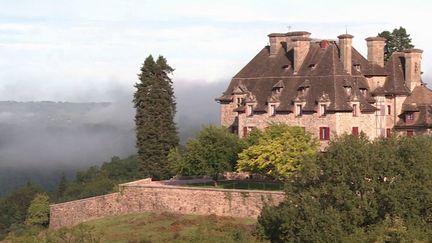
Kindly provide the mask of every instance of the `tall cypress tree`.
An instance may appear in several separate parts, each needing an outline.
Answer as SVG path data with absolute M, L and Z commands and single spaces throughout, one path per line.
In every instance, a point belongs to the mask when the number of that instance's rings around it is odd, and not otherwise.
M 134 95 L 134 105 L 136 109 L 136 114 L 135 118 L 136 126 L 137 138 L 138 158 L 141 163 L 140 169 L 143 176 L 158 179 L 164 179 L 169 177 L 169 172 L 167 158 L 170 149 L 178 145 L 179 141 L 176 126 L 174 122 L 174 118 L 176 110 L 176 106 L 174 92 L 172 86 L 172 81 L 169 76 L 174 70 L 168 65 L 166 59 L 160 55 L 155 62 L 151 55 L 145 59 L 139 75 L 139 81 L 135 86 L 137 90 Z

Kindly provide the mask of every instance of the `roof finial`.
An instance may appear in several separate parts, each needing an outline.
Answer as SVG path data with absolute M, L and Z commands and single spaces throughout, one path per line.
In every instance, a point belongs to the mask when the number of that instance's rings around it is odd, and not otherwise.
M 347 25 L 345 26 L 346 30 L 346 34 L 348 34 Z
M 288 28 L 288 32 L 290 32 L 292 27 L 293 26 L 289 25 L 286 27 Z

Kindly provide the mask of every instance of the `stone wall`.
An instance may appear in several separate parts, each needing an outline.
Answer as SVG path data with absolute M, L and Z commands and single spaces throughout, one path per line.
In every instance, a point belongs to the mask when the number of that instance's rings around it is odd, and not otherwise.
M 214 214 L 220 216 L 245 217 L 257 217 L 265 203 L 276 205 L 284 199 L 284 193 L 280 192 L 244 190 L 211 189 L 191 187 L 171 186 L 154 183 L 129 183 L 120 185 L 120 192 L 91 198 L 56 204 L 50 206 L 50 228 L 56 228 L 75 225 L 82 222 L 97 218 L 114 215 L 144 212 L 169 212 L 185 214 L 192 214 L 207 215 Z

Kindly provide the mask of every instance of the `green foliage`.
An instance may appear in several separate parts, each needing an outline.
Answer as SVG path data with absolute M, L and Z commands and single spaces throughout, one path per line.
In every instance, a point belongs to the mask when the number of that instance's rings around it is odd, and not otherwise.
M 140 169 L 142 173 L 142 177 L 150 177 L 158 179 L 169 178 L 169 171 L 167 159 L 169 150 L 177 146 L 179 141 L 174 120 L 176 110 L 176 106 L 172 82 L 169 76 L 173 70 L 167 63 L 165 58 L 161 56 L 155 61 L 151 55 L 145 59 L 139 75 L 139 81 L 135 86 L 137 90 L 134 95 L 134 105 L 136 109 L 136 114 L 135 118 L 136 126 L 137 138 L 138 158 L 141 163 Z
M 135 156 L 131 156 L 125 159 L 121 159 L 115 155 L 110 161 L 103 164 L 100 168 L 97 166 L 93 166 L 86 170 L 77 172 L 75 181 L 65 183 L 60 183 L 58 191 L 63 191 L 62 195 L 54 199 L 54 201 L 59 202 L 79 199 L 94 196 L 106 194 L 115 191 L 117 184 L 134 180 L 139 179 L 141 175 L 139 171 L 139 162 Z
M 225 217 L 189 215 L 184 215 L 165 213 L 160 214 L 150 213 L 143 213 L 109 217 L 101 219 L 90 221 L 71 228 L 64 228 L 53 231 L 51 230 L 39 232 L 34 232 L 25 236 L 17 236 L 10 238 L 12 242 L 95 242 L 201 242 L 206 243 L 209 242 L 224 242 L 228 243 L 241 242 L 266 242 L 257 239 L 253 236 L 255 228 L 255 220 Z
M 204 127 L 199 133 L 196 138 L 189 139 L 184 149 L 179 148 L 172 149 L 168 157 L 170 166 L 174 174 L 189 175 L 209 175 L 216 179 L 218 174 L 228 171 L 232 171 L 236 164 L 237 159 L 237 155 L 242 149 L 242 144 L 239 138 L 234 134 L 229 133 L 226 128 L 220 127 L 211 126 Z
M 265 207 L 259 217 L 260 231 L 268 239 L 274 242 L 380 242 L 429 241 L 432 237 L 432 211 L 430 207 L 432 203 L 432 194 L 430 189 L 432 185 L 432 138 L 426 137 L 379 139 L 370 142 L 363 133 L 358 137 L 347 135 L 341 136 L 331 143 L 326 152 L 322 154 L 314 161 L 306 161 L 303 165 L 286 184 L 286 200 L 277 207 Z
M 384 51 L 385 51 L 384 56 L 384 60 L 388 60 L 393 52 L 400 51 L 414 47 L 415 46 L 411 44 L 411 39 L 409 34 L 407 34 L 406 29 L 402 27 L 399 27 L 399 29 L 395 28 L 392 32 L 388 31 L 384 31 L 378 34 L 379 37 L 383 37 L 386 38 L 386 43 Z
M 65 173 L 62 173 L 59 184 L 57 189 L 57 193 L 56 197 L 59 198 L 63 197 L 68 185 L 68 183 Z
M 27 210 L 27 217 L 25 222 L 27 225 L 34 226 L 40 226 L 47 227 L 49 223 L 49 199 L 48 195 L 39 193 L 35 197 L 31 202 L 30 206 Z
M 246 142 L 252 145 L 240 153 L 237 168 L 240 171 L 248 171 L 265 175 L 274 178 L 281 179 L 289 177 L 302 163 L 306 158 L 310 159 L 318 152 L 318 142 L 311 135 L 299 127 L 293 127 L 283 124 L 273 124 L 261 132 L 257 132 Z
M 28 184 L 11 193 L 0 199 L 0 239 L 4 238 L 8 232 L 16 230 L 21 230 L 24 226 L 25 219 L 27 218 L 27 210 L 35 196 L 43 190 L 29 183 Z

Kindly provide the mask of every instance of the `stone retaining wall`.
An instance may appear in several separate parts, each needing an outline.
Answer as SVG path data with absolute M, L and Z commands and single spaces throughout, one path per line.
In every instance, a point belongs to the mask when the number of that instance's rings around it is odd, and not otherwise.
M 70 226 L 93 219 L 108 216 L 144 212 L 169 212 L 185 214 L 192 214 L 207 215 L 214 214 L 220 216 L 245 217 L 257 217 L 266 202 L 273 205 L 278 204 L 284 199 L 284 192 L 244 190 L 212 189 L 163 185 L 156 183 L 129 183 L 120 185 L 120 192 L 85 199 L 50 205 L 50 228 L 59 228 L 65 226 Z

